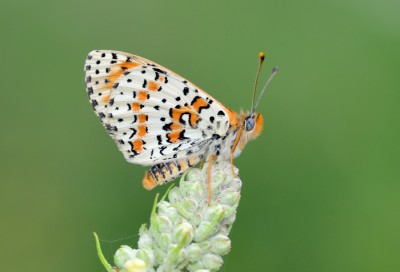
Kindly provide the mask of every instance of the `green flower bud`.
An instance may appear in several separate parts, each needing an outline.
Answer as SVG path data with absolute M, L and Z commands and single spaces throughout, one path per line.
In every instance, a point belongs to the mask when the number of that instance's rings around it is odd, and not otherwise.
M 218 171 L 212 175 L 212 181 L 211 185 L 212 191 L 214 191 L 218 189 L 225 180 L 226 176 L 226 173 L 222 172 L 223 171 Z
M 180 183 L 180 187 L 179 187 L 181 195 L 184 196 L 188 196 L 186 195 L 190 194 L 190 190 L 192 187 L 192 182 L 187 180 L 183 180 L 181 179 Z
M 182 251 L 182 246 L 179 244 L 171 244 L 168 249 L 168 254 L 163 262 L 164 271 L 170 271 L 179 264 L 180 261 L 184 260 L 186 256 L 186 253 L 183 249 Z
M 186 179 L 193 182 L 194 181 L 201 181 L 202 179 L 202 174 L 201 170 L 197 169 L 198 168 L 194 168 L 190 170 L 186 175 Z
M 235 220 L 236 212 L 237 207 L 233 206 L 228 206 L 224 205 L 223 208 L 225 212 L 224 216 L 225 218 L 232 217 L 233 217 L 233 220 Z M 229 224 L 228 222 L 227 224 Z
M 189 211 L 187 211 L 185 207 L 180 203 L 179 204 L 175 204 L 175 207 L 178 212 L 180 216 L 187 220 L 191 220 L 190 219 L 192 215 Z
M 190 190 L 187 192 L 187 196 L 192 199 L 196 200 L 197 202 L 201 202 L 202 200 L 207 199 L 207 193 L 202 183 L 198 181 L 193 181 L 191 185 Z
M 226 254 L 230 251 L 231 246 L 231 242 L 229 238 L 226 236 L 221 234 L 217 234 L 217 235 L 211 238 L 211 248 L 210 250 L 211 252 L 216 254 L 222 256 Z
M 198 243 L 197 243 L 204 253 L 205 252 L 209 252 L 211 247 L 210 242 L 210 240 L 205 240 L 205 241 Z
M 198 205 L 196 201 L 197 200 L 195 200 L 191 198 L 187 197 L 186 199 L 185 197 L 181 204 L 182 206 L 188 213 L 193 214 L 198 209 Z
M 203 263 L 206 269 L 208 269 L 214 271 L 218 270 L 222 265 L 223 263 L 223 258 L 215 254 L 210 253 L 206 253 L 208 254 L 205 254 L 202 260 Z
M 159 214 L 165 215 L 167 217 L 173 222 L 174 222 L 181 218 L 180 217 L 176 208 L 170 203 L 166 201 L 162 201 L 157 205 Z
M 162 249 L 160 248 L 156 245 L 154 245 L 153 248 L 155 255 L 156 263 L 158 264 L 162 264 L 164 261 L 167 255 L 168 254 L 167 249 Z
M 135 250 L 126 245 L 122 245 L 116 252 L 114 256 L 114 262 L 117 267 L 122 268 L 123 268 L 126 262 L 136 257 L 136 251 L 138 250 Z
M 237 191 L 233 189 L 226 189 L 225 191 L 224 189 L 224 194 L 221 195 L 220 203 L 229 206 L 233 206 L 237 204 L 239 202 L 240 198 L 240 193 Z
M 158 244 L 161 249 L 165 249 L 166 250 L 172 242 L 172 237 L 171 233 L 167 232 L 163 233 L 161 233 L 158 240 Z
M 196 271 L 194 272 L 202 271 L 211 272 L 208 270 L 204 269 L 204 265 L 203 263 L 199 261 L 200 262 L 190 263 L 187 267 L 189 272 L 190 271 Z
M 155 262 L 155 256 L 153 251 L 149 249 L 139 249 L 136 253 L 136 257 L 139 259 L 143 260 L 144 262 L 150 266 L 152 266 Z
M 164 232 L 169 232 L 173 227 L 173 225 L 170 219 L 166 216 L 162 215 L 159 215 L 155 217 L 155 222 L 152 224 L 156 224 L 154 225 L 154 229 L 161 233 Z
M 200 246 L 196 243 L 191 243 L 186 249 L 187 253 L 187 257 L 190 262 L 194 262 L 198 261 L 202 258 L 203 254 L 203 251 Z
M 218 221 L 221 219 L 225 212 L 224 208 L 220 204 L 216 204 L 214 203 L 207 207 L 206 213 L 206 217 L 204 219 L 211 222 Z
M 196 226 L 199 225 L 203 220 L 203 214 L 200 212 L 196 212 L 196 214 L 195 212 L 191 218 L 191 221 L 195 227 Z
M 179 188 L 175 187 L 173 188 L 169 191 L 168 198 L 170 203 L 173 204 L 177 203 L 181 198 L 181 194 Z
M 146 226 L 146 224 L 143 224 L 141 227 L 139 232 L 140 238 L 138 242 L 139 248 L 151 248 L 153 241 L 151 234 L 147 229 Z
M 202 221 L 196 230 L 194 240 L 197 242 L 201 242 L 208 238 L 214 231 L 216 226 L 217 225 L 207 221 Z
M 192 225 L 186 221 L 183 221 L 175 227 L 174 234 L 173 233 L 174 241 L 178 244 L 182 242 L 184 247 L 185 246 L 187 245 L 192 241 L 194 234 L 194 229 Z

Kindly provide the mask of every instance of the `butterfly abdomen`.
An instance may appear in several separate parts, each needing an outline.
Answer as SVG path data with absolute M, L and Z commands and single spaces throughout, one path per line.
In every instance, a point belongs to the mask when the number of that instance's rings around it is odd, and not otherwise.
M 203 157 L 195 156 L 188 157 L 190 158 L 166 162 L 157 164 L 151 167 L 151 169 L 146 172 L 142 182 L 145 189 L 150 190 L 157 186 L 157 185 L 161 185 L 173 180 L 181 175 L 188 169 L 192 167 L 200 161 Z

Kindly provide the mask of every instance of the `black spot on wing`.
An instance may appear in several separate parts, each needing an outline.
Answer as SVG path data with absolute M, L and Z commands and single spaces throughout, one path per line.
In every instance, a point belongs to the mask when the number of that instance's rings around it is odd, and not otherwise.
M 133 115 L 133 121 L 130 123 L 132 124 L 136 123 L 137 119 L 137 115 Z
M 94 110 L 97 105 L 98 107 L 98 102 L 95 100 L 91 100 L 91 104 L 93 108 Z
M 136 129 L 132 128 L 129 128 L 132 130 L 132 134 L 130 135 L 129 139 L 131 139 L 135 136 L 137 132 Z
M 173 148 L 173 151 L 178 151 L 179 149 L 182 145 L 183 144 L 179 144 L 177 147 Z
M 161 135 L 157 135 L 157 137 L 158 145 L 162 145 L 162 139 Z
M 94 92 L 92 87 L 88 87 L 87 89 L 88 91 L 88 95 L 92 95 Z
M 167 74 L 167 72 L 158 68 L 153 68 L 154 71 L 159 73 L 166 74 Z
M 169 123 L 167 124 L 166 124 L 161 128 L 165 131 L 171 131 L 172 130 L 171 127 L 173 123 Z
M 167 147 L 168 146 L 163 146 L 159 148 L 159 151 L 161 155 L 166 155 L 163 153 L 164 151 Z

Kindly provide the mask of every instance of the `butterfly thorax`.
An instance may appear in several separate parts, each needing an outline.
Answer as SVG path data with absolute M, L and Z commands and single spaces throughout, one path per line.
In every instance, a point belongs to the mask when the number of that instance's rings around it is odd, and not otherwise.
M 236 157 L 240 155 L 244 148 L 247 143 L 251 140 L 255 139 L 261 133 L 263 126 L 263 118 L 261 114 L 249 112 L 244 114 L 243 111 L 240 115 L 236 114 L 237 120 L 232 123 L 237 125 L 231 125 L 228 130 L 224 136 L 215 135 L 213 141 L 212 141 L 208 150 L 208 154 L 216 155 L 218 160 L 228 160 L 231 156 Z

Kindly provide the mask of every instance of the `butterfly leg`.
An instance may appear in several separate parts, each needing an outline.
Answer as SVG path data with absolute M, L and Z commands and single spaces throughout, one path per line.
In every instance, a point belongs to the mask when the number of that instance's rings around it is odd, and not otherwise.
M 232 172 L 234 177 L 238 177 L 237 176 L 234 170 L 233 158 L 233 154 L 235 153 L 231 152 L 230 157 L 230 164 Z
M 232 146 L 230 156 L 230 163 L 232 171 L 232 174 L 235 176 L 233 177 L 237 177 L 237 176 L 234 170 L 233 159 L 235 150 L 239 142 L 241 134 L 242 134 L 243 127 L 242 126 L 240 127 L 235 140 Z
M 208 195 L 208 204 L 209 206 L 211 202 L 212 190 L 211 185 L 212 177 L 211 172 L 212 168 L 212 164 L 216 161 L 217 157 L 217 156 L 213 154 L 209 154 L 208 157 L 207 173 L 207 177 Z

